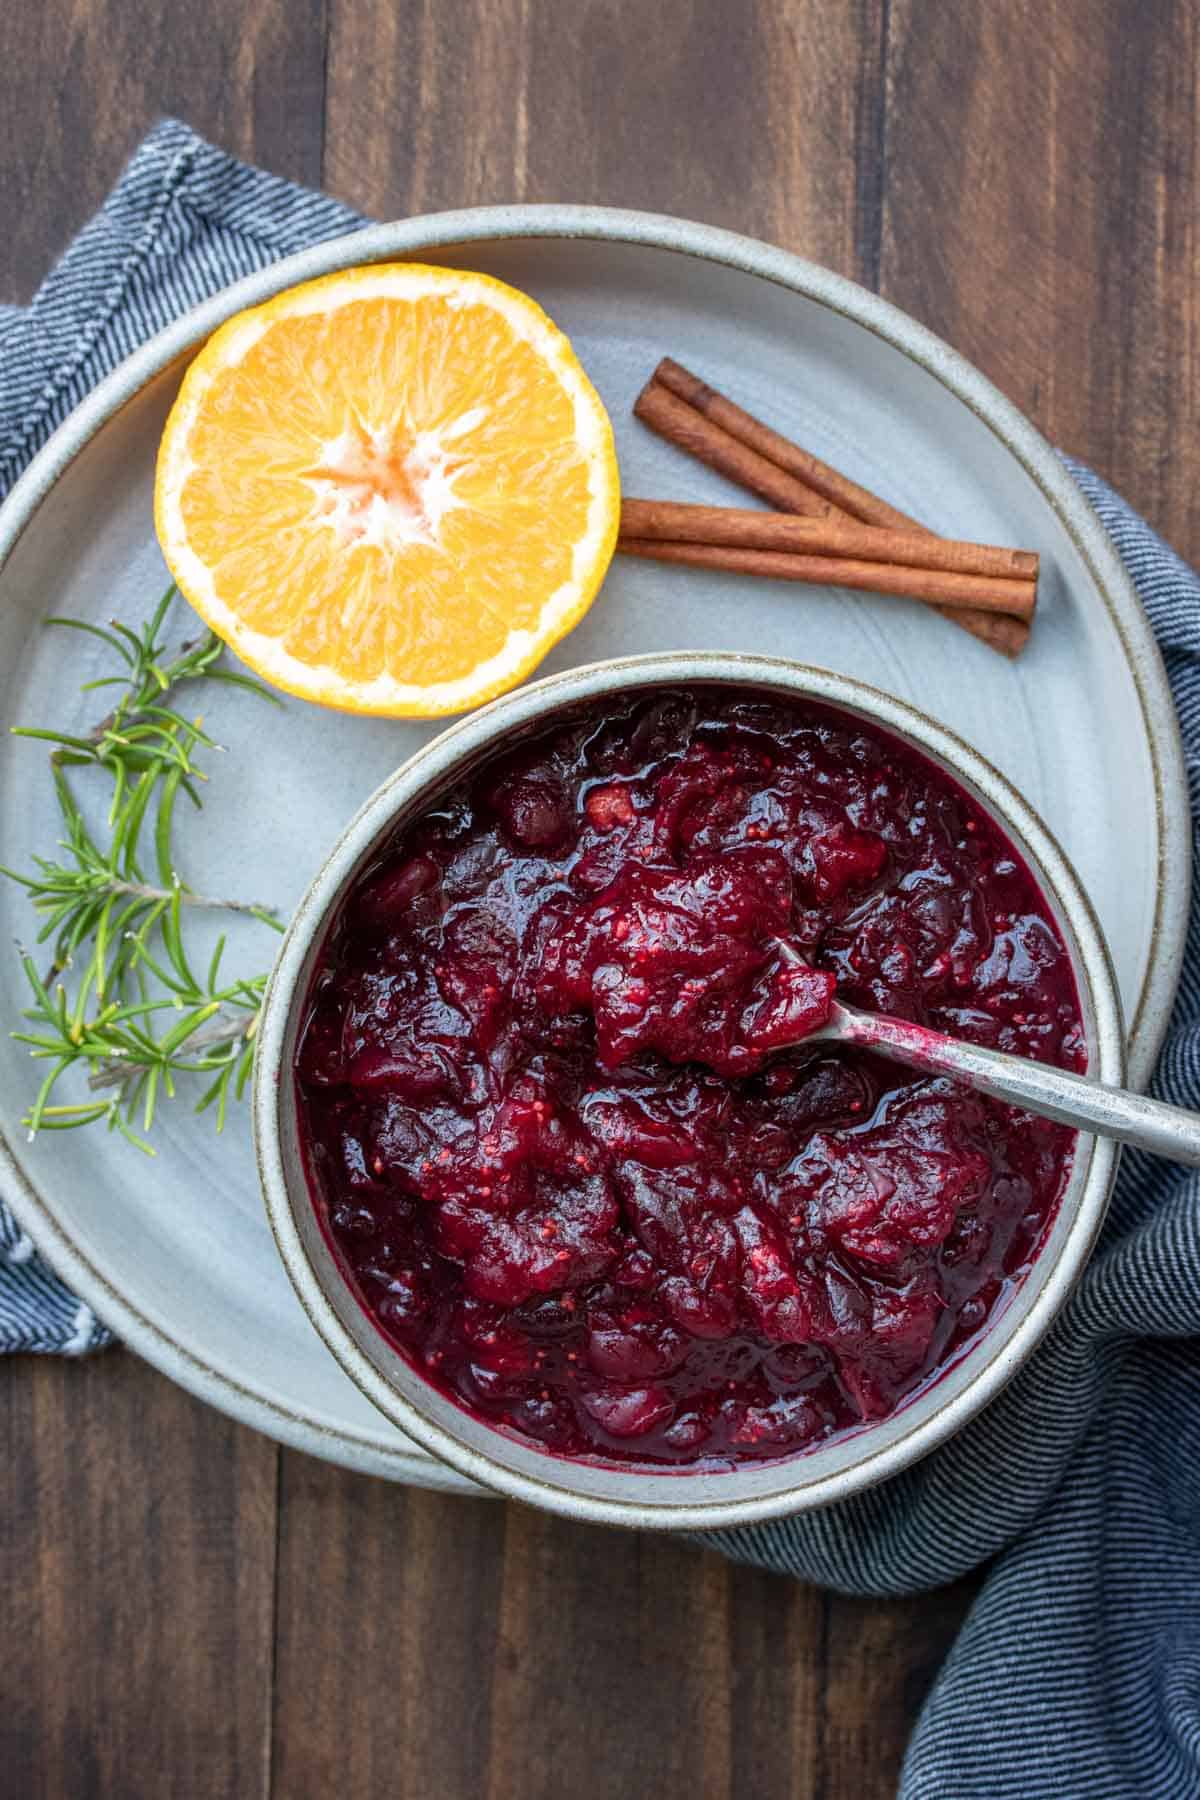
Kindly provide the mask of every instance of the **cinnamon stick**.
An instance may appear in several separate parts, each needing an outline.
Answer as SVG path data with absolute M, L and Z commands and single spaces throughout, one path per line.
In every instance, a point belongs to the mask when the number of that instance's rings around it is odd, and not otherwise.
M 859 517 L 860 522 L 915 530 L 935 536 L 928 528 L 836 472 L 720 395 L 668 357 L 658 367 L 665 368 L 675 389 L 652 377 L 634 404 L 635 415 L 658 433 L 726 476 L 785 511 L 844 521 Z M 1018 656 L 1028 637 L 1028 626 L 1009 627 L 999 618 L 952 606 L 938 606 L 943 616 L 1008 657 Z M 794 470 L 804 466 L 826 475 L 825 485 L 847 503 L 843 506 L 808 485 Z M 677 393 L 704 390 L 708 414 Z M 715 410 L 721 419 L 737 425 L 753 442 L 739 438 L 709 414 Z M 792 463 L 792 469 L 783 468 L 762 451 L 774 447 Z
M 945 571 L 972 577 L 993 577 L 1021 583 L 1024 590 L 1012 609 L 1023 619 L 1032 615 L 1039 560 L 1034 553 L 940 538 L 927 532 L 865 526 L 856 521 L 807 517 L 746 509 L 626 498 L 622 503 L 621 534 L 627 537 L 687 542 L 850 559 Z
M 756 493 L 782 510 L 797 514 L 829 518 L 841 513 L 801 481 L 740 441 L 664 387 L 651 380 L 633 406 L 635 416 L 656 432 L 741 486 Z
M 850 517 L 873 526 L 923 530 L 927 528 L 809 453 L 741 408 L 670 358 L 662 358 L 652 378 L 703 415 L 710 422 L 757 455 L 769 461 Z
M 642 558 L 738 573 L 779 578 L 815 585 L 834 585 L 851 589 L 905 597 L 941 605 L 953 605 L 979 612 L 1007 616 L 1026 626 L 1033 612 L 1033 584 L 1027 580 L 976 577 L 955 572 L 827 556 L 809 555 L 712 543 L 673 541 L 620 536 L 617 549 Z

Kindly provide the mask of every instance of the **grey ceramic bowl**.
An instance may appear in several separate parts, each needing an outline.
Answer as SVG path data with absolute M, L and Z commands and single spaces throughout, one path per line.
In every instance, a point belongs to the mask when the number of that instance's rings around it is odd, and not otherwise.
M 966 744 L 910 706 L 858 682 L 807 666 L 753 657 L 695 653 L 638 657 L 585 667 L 526 686 L 451 726 L 411 758 L 373 794 L 347 828 L 307 892 L 285 937 L 266 998 L 256 1063 L 253 1111 L 259 1169 L 270 1220 L 285 1265 L 312 1323 L 350 1378 L 386 1416 L 434 1454 L 480 1483 L 574 1518 L 639 1527 L 690 1529 L 744 1524 L 831 1503 L 900 1471 L 935 1448 L 990 1400 L 1031 1352 L 1072 1290 L 1102 1223 L 1117 1158 L 1113 1143 L 1080 1136 L 1066 1192 L 1039 1258 L 985 1335 L 962 1359 L 890 1417 L 788 1460 L 718 1472 L 666 1471 L 571 1461 L 494 1430 L 435 1389 L 374 1328 L 346 1283 L 319 1229 L 299 1150 L 292 1064 L 310 977 L 332 916 L 361 871 L 393 831 L 515 734 L 544 725 L 579 702 L 684 683 L 751 686 L 788 697 L 821 701 L 878 724 L 915 746 L 953 775 L 996 819 L 1023 853 L 1055 913 L 1071 955 L 1087 1033 L 1090 1072 L 1115 1085 L 1124 1079 L 1124 1041 L 1117 990 L 1104 941 L 1087 897 L 1055 840 L 1012 786 Z

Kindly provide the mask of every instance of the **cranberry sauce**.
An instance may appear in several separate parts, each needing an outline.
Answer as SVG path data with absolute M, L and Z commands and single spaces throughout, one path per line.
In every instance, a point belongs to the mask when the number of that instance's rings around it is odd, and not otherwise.
M 886 734 L 832 712 L 741 691 L 702 689 L 606 705 L 519 744 L 401 832 L 349 896 L 323 948 L 297 1063 L 301 1126 L 316 1208 L 350 1282 L 378 1328 L 434 1383 L 481 1418 L 561 1454 L 678 1465 L 779 1457 L 886 1414 L 973 1337 L 1034 1253 L 1063 1186 L 1073 1140 L 1065 1129 L 854 1050 L 795 1041 L 825 1018 L 834 986 L 847 1001 L 1070 1068 L 1084 1066 L 1083 1034 L 1068 954 L 1029 871 L 994 823 L 936 767 Z

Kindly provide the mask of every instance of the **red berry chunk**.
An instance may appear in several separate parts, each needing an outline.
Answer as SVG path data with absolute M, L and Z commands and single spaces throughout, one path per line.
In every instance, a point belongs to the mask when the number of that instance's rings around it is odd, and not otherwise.
M 782 935 L 789 930 L 793 882 L 787 863 L 778 851 L 752 849 L 692 861 L 685 872 L 630 864 L 592 901 L 556 915 L 556 925 L 543 942 L 535 992 L 538 1004 L 550 1014 L 586 1010 L 595 1018 L 598 1061 L 611 1069 L 650 1049 L 676 1062 L 701 1061 L 725 1074 L 749 1073 L 772 1049 L 801 1038 L 827 1018 L 835 980 L 829 973 L 786 961 Z
M 594 789 L 587 794 L 584 805 L 588 821 L 600 831 L 607 832 L 632 823 L 635 817 L 635 809 L 627 788 L 617 784 L 608 784 Z

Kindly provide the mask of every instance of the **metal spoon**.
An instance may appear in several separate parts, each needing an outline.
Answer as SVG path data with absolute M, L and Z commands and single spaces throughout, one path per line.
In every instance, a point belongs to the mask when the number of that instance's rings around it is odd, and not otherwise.
M 804 1042 L 823 1040 L 862 1047 L 927 1073 L 949 1075 L 970 1087 L 1066 1125 L 1122 1141 L 1183 1164 L 1200 1167 L 1200 1114 L 1035 1061 L 984 1048 L 891 1016 L 869 1014 L 835 1002 L 828 1022 L 805 1036 Z

